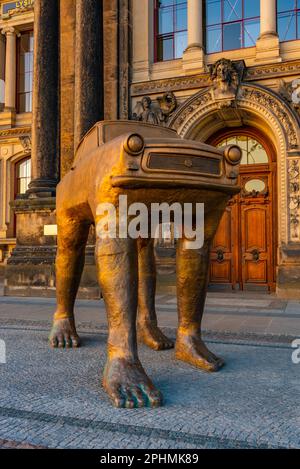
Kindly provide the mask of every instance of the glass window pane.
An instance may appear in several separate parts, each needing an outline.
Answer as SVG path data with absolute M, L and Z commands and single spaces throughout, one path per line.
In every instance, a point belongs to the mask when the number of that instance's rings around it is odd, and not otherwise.
M 237 20 L 242 19 L 242 0 L 224 0 L 223 21 L 226 22 L 236 21 Z
M 206 22 L 207 26 L 216 24 L 220 24 L 222 20 L 221 15 L 221 0 L 207 0 L 206 3 Z
M 237 49 L 242 47 L 242 23 L 238 22 L 239 23 L 234 23 L 226 25 L 224 25 L 223 34 L 223 50 L 230 50 Z
M 187 32 L 179 32 L 181 33 L 176 33 L 174 38 L 175 42 L 175 58 L 181 58 L 183 55 L 184 50 L 186 49 L 188 44 L 187 43 L 188 41 L 187 36 Z
M 251 138 L 249 138 L 248 145 L 248 164 L 261 164 L 268 163 L 268 158 L 267 154 L 265 150 L 261 144 L 255 140 Z
M 164 9 L 160 9 L 159 14 L 159 25 L 158 30 L 159 34 L 162 34 L 169 33 L 173 32 L 174 25 L 173 18 L 173 8 L 168 8 Z
M 159 0 L 159 2 L 158 2 L 160 7 L 172 6 L 174 2 L 173 0 Z
M 187 30 L 187 8 L 186 4 L 182 4 L 176 8 L 176 31 L 180 31 Z
M 245 18 L 249 18 L 260 17 L 260 0 L 244 0 L 244 16 Z
M 173 58 L 173 39 L 169 37 L 165 38 L 159 38 L 158 41 L 158 49 L 157 53 L 158 57 L 157 57 L 159 61 L 168 60 L 174 59 Z
M 283 12 L 285 12 L 297 8 L 297 0 L 277 0 L 277 9 L 278 13 Z
M 256 45 L 256 42 L 260 34 L 260 22 L 257 18 L 257 20 L 249 20 L 245 21 L 244 26 L 244 47 L 252 47 Z
M 242 149 L 243 155 L 241 164 L 245 165 L 256 164 L 268 164 L 269 160 L 267 153 L 263 146 L 256 140 L 247 136 L 240 135 L 232 137 L 222 140 L 218 145 L 218 147 L 222 147 L 226 145 L 230 145 L 234 144 L 238 145 Z
M 278 33 L 281 41 L 288 41 L 296 39 L 296 16 L 294 12 L 289 12 L 287 13 L 282 13 L 278 15 Z
M 220 52 L 222 49 L 222 30 L 220 26 L 212 26 L 214 27 L 209 27 L 207 30 L 207 45 L 206 43 L 207 49 L 207 53 L 213 53 Z

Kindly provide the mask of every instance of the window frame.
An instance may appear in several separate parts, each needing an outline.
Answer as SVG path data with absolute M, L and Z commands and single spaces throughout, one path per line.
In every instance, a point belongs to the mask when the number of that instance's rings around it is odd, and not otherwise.
M 296 1 L 299 2 L 299 8 L 297 2 L 297 7 L 292 9 L 283 11 L 279 13 L 278 8 L 278 1 L 276 0 L 276 17 L 277 31 L 280 43 L 286 43 L 300 40 L 300 4 L 299 0 Z M 280 39 L 279 30 L 279 15 L 284 13 L 288 13 L 290 12 L 294 12 L 296 21 L 296 38 L 292 39 L 282 40 Z M 298 34 L 298 29 L 299 31 L 299 37 Z M 299 20 L 298 18 L 299 15 Z
M 172 8 L 173 16 L 173 28 L 172 32 L 163 34 L 159 34 L 158 27 L 159 29 L 159 14 L 160 8 L 159 4 L 160 0 L 154 0 L 154 58 L 154 62 L 156 63 L 169 62 L 175 60 L 179 60 L 183 57 L 175 57 L 175 34 L 180 33 L 184 33 L 188 34 L 188 23 L 186 29 L 180 30 L 176 30 L 176 7 L 186 3 L 187 8 L 188 6 L 188 0 L 183 0 L 178 4 L 176 4 L 176 0 L 172 0 L 173 4 L 165 8 Z M 158 45 L 159 39 L 163 38 L 165 37 L 172 39 L 173 45 L 173 57 L 170 59 L 158 59 Z
M 205 0 L 204 9 L 204 14 L 203 18 L 205 30 L 205 44 L 206 54 L 209 55 L 215 54 L 226 53 L 231 51 L 238 50 L 247 49 L 255 47 L 255 44 L 250 46 L 244 46 L 245 38 L 245 22 L 253 20 L 259 20 L 259 24 L 261 16 L 250 17 L 245 18 L 245 3 L 244 5 L 245 0 L 241 0 L 242 2 L 242 15 L 241 19 L 236 19 L 238 20 L 224 22 L 224 0 L 220 0 L 221 2 L 221 22 L 207 25 L 207 10 L 208 4 Z M 241 39 L 242 46 L 238 48 L 228 49 L 224 49 L 224 25 L 239 24 L 241 23 L 242 41 Z M 207 48 L 208 40 L 208 28 L 217 27 L 217 26 L 221 27 L 221 48 L 219 51 L 209 52 Z
M 27 29 L 29 30 L 24 30 L 20 32 L 21 35 L 17 40 L 16 51 L 17 62 L 16 73 L 16 105 L 17 113 L 31 113 L 32 111 L 33 86 L 33 61 L 34 59 L 32 57 L 32 71 L 27 73 L 32 73 L 32 84 L 31 91 L 29 92 L 21 92 L 20 89 L 20 77 L 21 75 L 25 75 L 25 73 L 20 74 L 20 59 L 21 55 L 20 53 L 21 37 L 22 35 L 34 33 L 33 29 Z M 21 111 L 20 108 L 20 96 L 23 95 L 28 95 L 31 94 L 31 110 L 29 111 Z M 33 46 L 32 55 L 34 52 L 34 44 Z
M 21 177 L 19 177 L 19 170 L 21 165 L 27 162 L 30 162 L 30 167 L 32 170 L 31 165 L 31 155 L 30 155 L 23 157 L 15 163 L 15 188 L 14 193 L 15 191 L 15 197 L 25 194 L 22 192 L 20 192 L 20 181 L 23 179 L 29 180 L 30 179 L 29 183 L 31 182 L 32 178 L 32 172 L 30 169 L 30 177 L 28 177 L 26 176 L 25 178 Z

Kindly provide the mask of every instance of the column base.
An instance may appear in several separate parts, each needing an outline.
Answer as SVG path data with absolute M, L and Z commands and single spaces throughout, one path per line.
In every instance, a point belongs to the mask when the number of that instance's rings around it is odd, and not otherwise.
M 45 235 L 44 228 L 45 225 L 56 225 L 56 220 L 55 211 L 56 205 L 54 197 L 49 198 L 43 197 L 42 198 L 24 199 L 16 200 L 13 205 L 17 221 L 17 244 L 10 257 L 5 268 L 4 293 L 5 296 L 55 297 L 56 293 L 55 266 L 55 261 L 57 246 L 57 237 L 52 235 L 50 236 Z M 78 298 L 96 299 L 100 298 L 100 290 L 98 286 L 96 266 L 94 259 L 94 246 L 89 246 L 86 251 L 86 262 Z
M 279 298 L 288 299 L 300 299 L 300 244 L 295 244 L 291 245 L 286 245 L 281 248 L 281 252 L 282 264 L 278 267 L 277 272 L 277 294 Z
M 28 191 L 27 191 L 26 195 L 28 199 L 37 198 L 48 198 L 55 197 L 56 193 L 56 191 L 57 181 L 52 179 L 46 178 L 42 178 L 40 179 L 36 179 L 34 180 L 30 183 Z
M 205 56 L 203 48 L 197 44 L 191 44 L 185 51 L 183 55 L 182 64 L 183 71 L 187 74 L 194 74 L 205 71 Z
M 257 41 L 256 44 L 256 62 L 268 64 L 268 63 L 281 62 L 282 60 L 280 53 L 280 44 L 279 37 L 277 34 L 265 32 Z

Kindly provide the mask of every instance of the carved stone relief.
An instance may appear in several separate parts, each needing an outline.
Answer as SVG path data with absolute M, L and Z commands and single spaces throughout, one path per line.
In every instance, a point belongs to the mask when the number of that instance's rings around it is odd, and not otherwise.
M 300 114 L 300 80 L 296 79 L 291 82 L 285 82 L 284 80 L 280 80 L 279 85 L 279 92 L 280 94 L 287 103 Z
M 212 93 L 213 99 L 217 102 L 222 100 L 222 107 L 228 107 L 232 105 L 236 98 L 239 86 L 243 77 L 245 66 L 244 61 L 233 62 L 227 59 L 219 59 L 215 64 L 210 67 L 210 75 L 212 83 Z
M 21 138 L 20 136 L 20 141 L 25 153 L 28 154 L 32 153 L 31 152 L 31 137 L 29 136 L 22 136 Z
M 163 96 L 157 98 L 157 102 L 153 102 L 153 101 L 149 96 L 143 97 L 143 99 L 137 103 L 135 107 L 133 112 L 132 119 L 152 124 L 165 126 L 169 118 L 177 107 L 177 101 L 174 93 L 170 92 L 166 92 Z
M 291 159 L 288 163 L 289 185 L 289 200 L 290 222 L 290 237 L 292 242 L 300 242 L 300 159 Z

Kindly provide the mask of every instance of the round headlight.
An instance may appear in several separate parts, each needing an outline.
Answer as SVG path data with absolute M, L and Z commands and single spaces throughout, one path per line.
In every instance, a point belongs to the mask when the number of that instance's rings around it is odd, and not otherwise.
M 230 164 L 235 165 L 239 164 L 241 162 L 242 156 L 242 151 L 240 147 L 236 145 L 229 145 L 231 146 L 227 146 L 224 150 L 224 155 L 226 159 Z
M 133 155 L 137 155 L 141 153 L 143 151 L 145 143 L 143 137 L 137 134 L 133 134 L 128 137 L 128 138 L 125 144 L 125 148 L 126 152 Z

